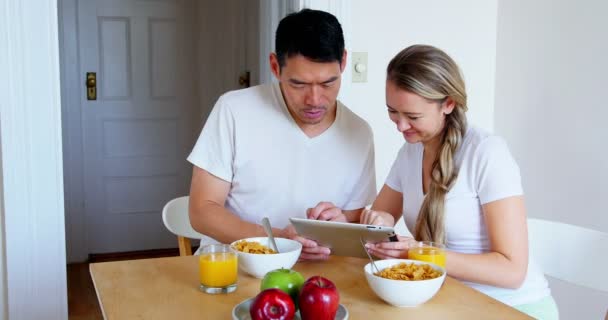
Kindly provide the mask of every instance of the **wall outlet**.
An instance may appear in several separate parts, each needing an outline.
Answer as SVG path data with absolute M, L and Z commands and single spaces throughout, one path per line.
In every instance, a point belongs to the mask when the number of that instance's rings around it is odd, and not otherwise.
M 368 56 L 367 52 L 352 52 L 352 83 L 361 82 L 367 82 Z

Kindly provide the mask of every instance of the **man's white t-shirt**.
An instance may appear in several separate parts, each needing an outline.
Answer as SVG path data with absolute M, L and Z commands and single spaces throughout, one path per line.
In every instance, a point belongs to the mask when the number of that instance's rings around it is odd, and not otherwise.
M 306 218 L 306 208 L 312 208 L 322 201 L 329 201 L 344 210 L 359 209 L 371 204 L 376 194 L 373 135 L 369 125 L 338 101 L 335 121 L 324 133 L 311 139 L 298 126 L 286 107 L 279 85 L 275 83 L 229 92 L 221 96 L 211 112 L 194 148 L 187 161 L 232 184 L 224 207 L 242 219 L 254 223 L 259 223 L 264 216 L 268 216 L 273 227 L 283 228 L 288 225 L 290 217 Z M 210 238 L 202 240 L 201 244 L 211 242 Z
M 456 252 L 474 254 L 489 252 L 490 247 L 482 209 L 483 204 L 513 196 L 523 195 L 519 168 L 503 139 L 473 127 L 468 128 L 460 148 L 456 151 L 454 159 L 459 172 L 456 182 L 446 196 L 445 211 L 445 224 L 447 239 L 447 249 Z M 410 231 L 415 230 L 416 221 L 424 198 L 422 186 L 422 167 L 423 147 L 422 143 L 412 144 L 405 143 L 399 152 L 386 181 L 386 185 L 403 194 L 403 215 L 406 225 Z M 547 282 L 542 272 L 530 256 L 527 277 L 519 289 L 508 289 L 468 282 L 466 284 L 506 304 L 517 305 L 536 301 L 550 294 Z

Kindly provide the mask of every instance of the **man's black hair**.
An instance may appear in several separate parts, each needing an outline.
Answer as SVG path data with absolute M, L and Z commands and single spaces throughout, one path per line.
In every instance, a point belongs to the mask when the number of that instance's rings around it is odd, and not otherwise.
M 335 16 L 325 11 L 305 9 L 298 12 L 289 14 L 281 20 L 277 28 L 275 38 L 275 49 L 280 67 L 284 66 L 287 58 L 300 54 L 309 59 L 316 62 L 332 62 L 336 61 L 341 63 L 344 50 L 344 42 L 343 31 L 339 22 Z

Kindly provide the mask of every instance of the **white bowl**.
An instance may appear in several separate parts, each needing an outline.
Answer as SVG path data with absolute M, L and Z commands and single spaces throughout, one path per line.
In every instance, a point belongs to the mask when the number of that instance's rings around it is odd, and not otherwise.
M 403 259 L 389 259 L 375 261 L 376 266 L 381 270 L 398 264 L 402 262 L 420 264 L 427 264 L 431 266 L 435 269 L 442 272 L 441 276 L 433 279 L 425 280 L 408 281 L 402 280 L 393 280 L 380 277 L 373 274 L 375 270 L 369 262 L 364 268 L 365 275 L 369 285 L 376 295 L 389 304 L 399 307 L 413 307 L 424 303 L 430 299 L 437 293 L 444 281 L 446 276 L 445 269 L 434 264 L 420 261 Z
M 280 253 L 274 254 L 255 254 L 238 251 L 238 261 L 239 269 L 246 273 L 258 278 L 263 278 L 266 273 L 273 270 L 282 268 L 289 269 L 296 263 L 299 257 L 302 247 L 301 243 L 294 240 L 283 238 L 274 238 Z M 250 242 L 257 242 L 270 248 L 271 246 L 267 237 L 256 237 L 237 240 L 230 245 L 234 245 L 237 242 L 243 240 Z

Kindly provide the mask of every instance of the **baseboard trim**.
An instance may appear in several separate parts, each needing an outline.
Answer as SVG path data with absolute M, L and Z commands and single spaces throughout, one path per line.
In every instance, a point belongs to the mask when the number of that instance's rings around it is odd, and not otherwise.
M 116 261 L 129 260 L 141 259 L 166 257 L 179 256 L 179 248 L 168 248 L 166 249 L 158 249 L 135 251 L 124 252 L 106 253 L 101 253 L 89 254 L 87 262 L 91 263 Z M 198 248 L 198 246 L 192 248 L 194 253 Z

